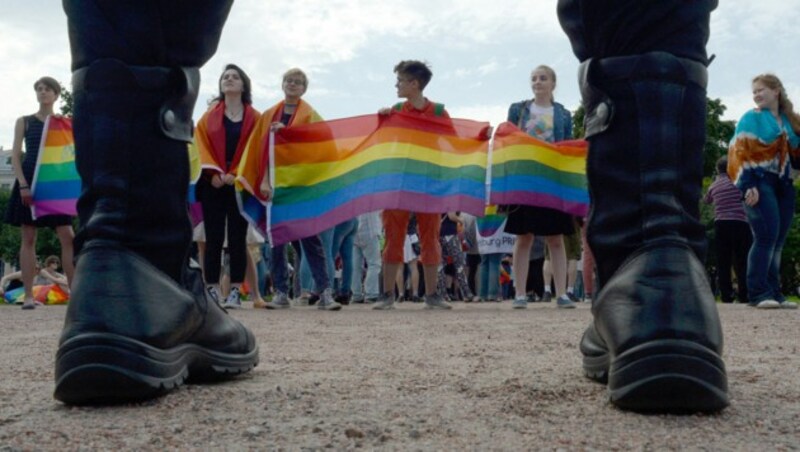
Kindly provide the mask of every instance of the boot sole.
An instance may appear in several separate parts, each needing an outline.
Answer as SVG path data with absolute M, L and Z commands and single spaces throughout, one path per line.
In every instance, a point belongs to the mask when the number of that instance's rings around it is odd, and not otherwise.
M 713 412 L 721 410 L 729 405 L 726 371 L 723 361 L 717 353 L 692 341 L 669 339 L 663 339 L 642 344 L 620 355 L 612 362 L 608 375 L 608 385 L 611 402 L 623 409 L 642 412 L 665 412 L 676 413 L 699 412 Z
M 77 336 L 63 343 L 59 348 L 56 358 L 56 384 L 54 398 L 70 405 L 129 403 L 157 397 L 175 389 L 187 381 L 204 382 L 222 380 L 249 371 L 258 364 L 258 346 L 248 353 L 236 354 L 218 352 L 192 344 L 185 344 L 169 349 L 159 349 L 127 337 L 108 333 L 92 333 Z

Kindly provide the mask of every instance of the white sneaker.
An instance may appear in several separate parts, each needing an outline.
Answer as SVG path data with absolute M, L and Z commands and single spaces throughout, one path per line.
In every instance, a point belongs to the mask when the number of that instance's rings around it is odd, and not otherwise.
M 781 308 L 781 303 L 775 300 L 771 299 L 767 299 L 759 302 L 756 306 L 756 308 L 761 309 L 777 309 Z
M 780 302 L 780 308 L 785 309 L 798 309 L 798 304 L 787 300 L 783 300 L 785 301 Z
M 275 309 L 287 309 L 291 307 L 290 301 L 287 295 L 277 290 L 272 300 L 265 305 L 266 309 L 274 310 Z
M 225 301 L 222 307 L 229 309 L 238 309 L 242 307 L 241 300 L 240 291 L 239 287 L 233 287 L 231 289 L 228 296 Z
M 341 310 L 342 307 L 341 304 L 335 301 L 332 295 L 332 290 L 329 288 L 323 291 L 317 304 L 317 308 L 321 310 L 336 311 Z
M 561 295 L 556 301 L 556 304 L 557 308 L 564 309 L 572 309 L 576 308 L 577 305 L 565 295 Z

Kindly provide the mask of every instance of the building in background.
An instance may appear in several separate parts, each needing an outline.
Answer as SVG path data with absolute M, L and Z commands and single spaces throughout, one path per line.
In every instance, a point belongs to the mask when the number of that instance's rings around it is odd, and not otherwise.
M 11 150 L 0 146 L 0 190 L 6 190 L 10 191 L 13 186 L 15 178 L 11 161 Z

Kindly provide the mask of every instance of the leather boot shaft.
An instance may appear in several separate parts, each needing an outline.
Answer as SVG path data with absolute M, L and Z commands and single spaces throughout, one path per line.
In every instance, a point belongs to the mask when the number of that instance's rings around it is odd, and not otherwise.
M 587 169 L 592 207 L 590 212 L 587 237 L 596 258 L 600 285 L 605 283 L 632 253 L 643 246 L 655 243 L 676 243 L 689 246 L 702 262 L 705 252 L 705 234 L 699 219 L 699 202 L 702 177 L 702 151 L 705 138 L 706 92 L 707 70 L 702 64 L 659 51 L 641 55 L 590 60 L 582 65 L 582 86 L 587 112 L 587 137 L 590 142 Z
M 176 281 L 180 281 L 191 238 L 191 228 L 187 211 L 187 196 L 189 173 L 186 140 L 190 139 L 192 107 L 196 98 L 197 69 L 190 69 L 128 66 L 117 60 L 104 59 L 98 61 L 74 74 L 74 124 L 76 148 L 76 162 L 83 184 L 78 210 L 81 226 L 76 239 L 76 255 L 92 241 L 99 240 L 120 245 L 139 254 Z

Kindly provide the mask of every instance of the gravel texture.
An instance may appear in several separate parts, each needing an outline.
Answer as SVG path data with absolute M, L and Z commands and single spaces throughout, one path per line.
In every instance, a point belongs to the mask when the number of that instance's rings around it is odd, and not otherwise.
M 161 398 L 136 405 L 70 408 L 53 399 L 53 362 L 65 310 L 64 306 L 48 306 L 27 312 L 13 306 L 0 306 L 0 322 L 4 346 L 0 351 L 0 451 L 7 450 L 470 450 L 800 450 L 799 311 L 760 311 L 740 305 L 720 305 L 726 344 L 725 353 L 732 405 L 718 415 L 638 415 L 618 410 L 608 403 L 604 387 L 582 377 L 577 343 L 592 314 L 586 304 L 573 311 L 558 311 L 553 304 L 536 303 L 524 311 L 512 310 L 508 303 L 456 304 L 454 311 L 427 311 L 420 304 L 402 303 L 395 311 L 377 312 L 366 306 L 346 306 L 342 312 L 321 312 L 310 306 L 277 312 L 246 308 L 231 313 L 254 330 L 261 349 L 261 364 L 253 371 L 226 383 L 202 386 L 185 386 Z

